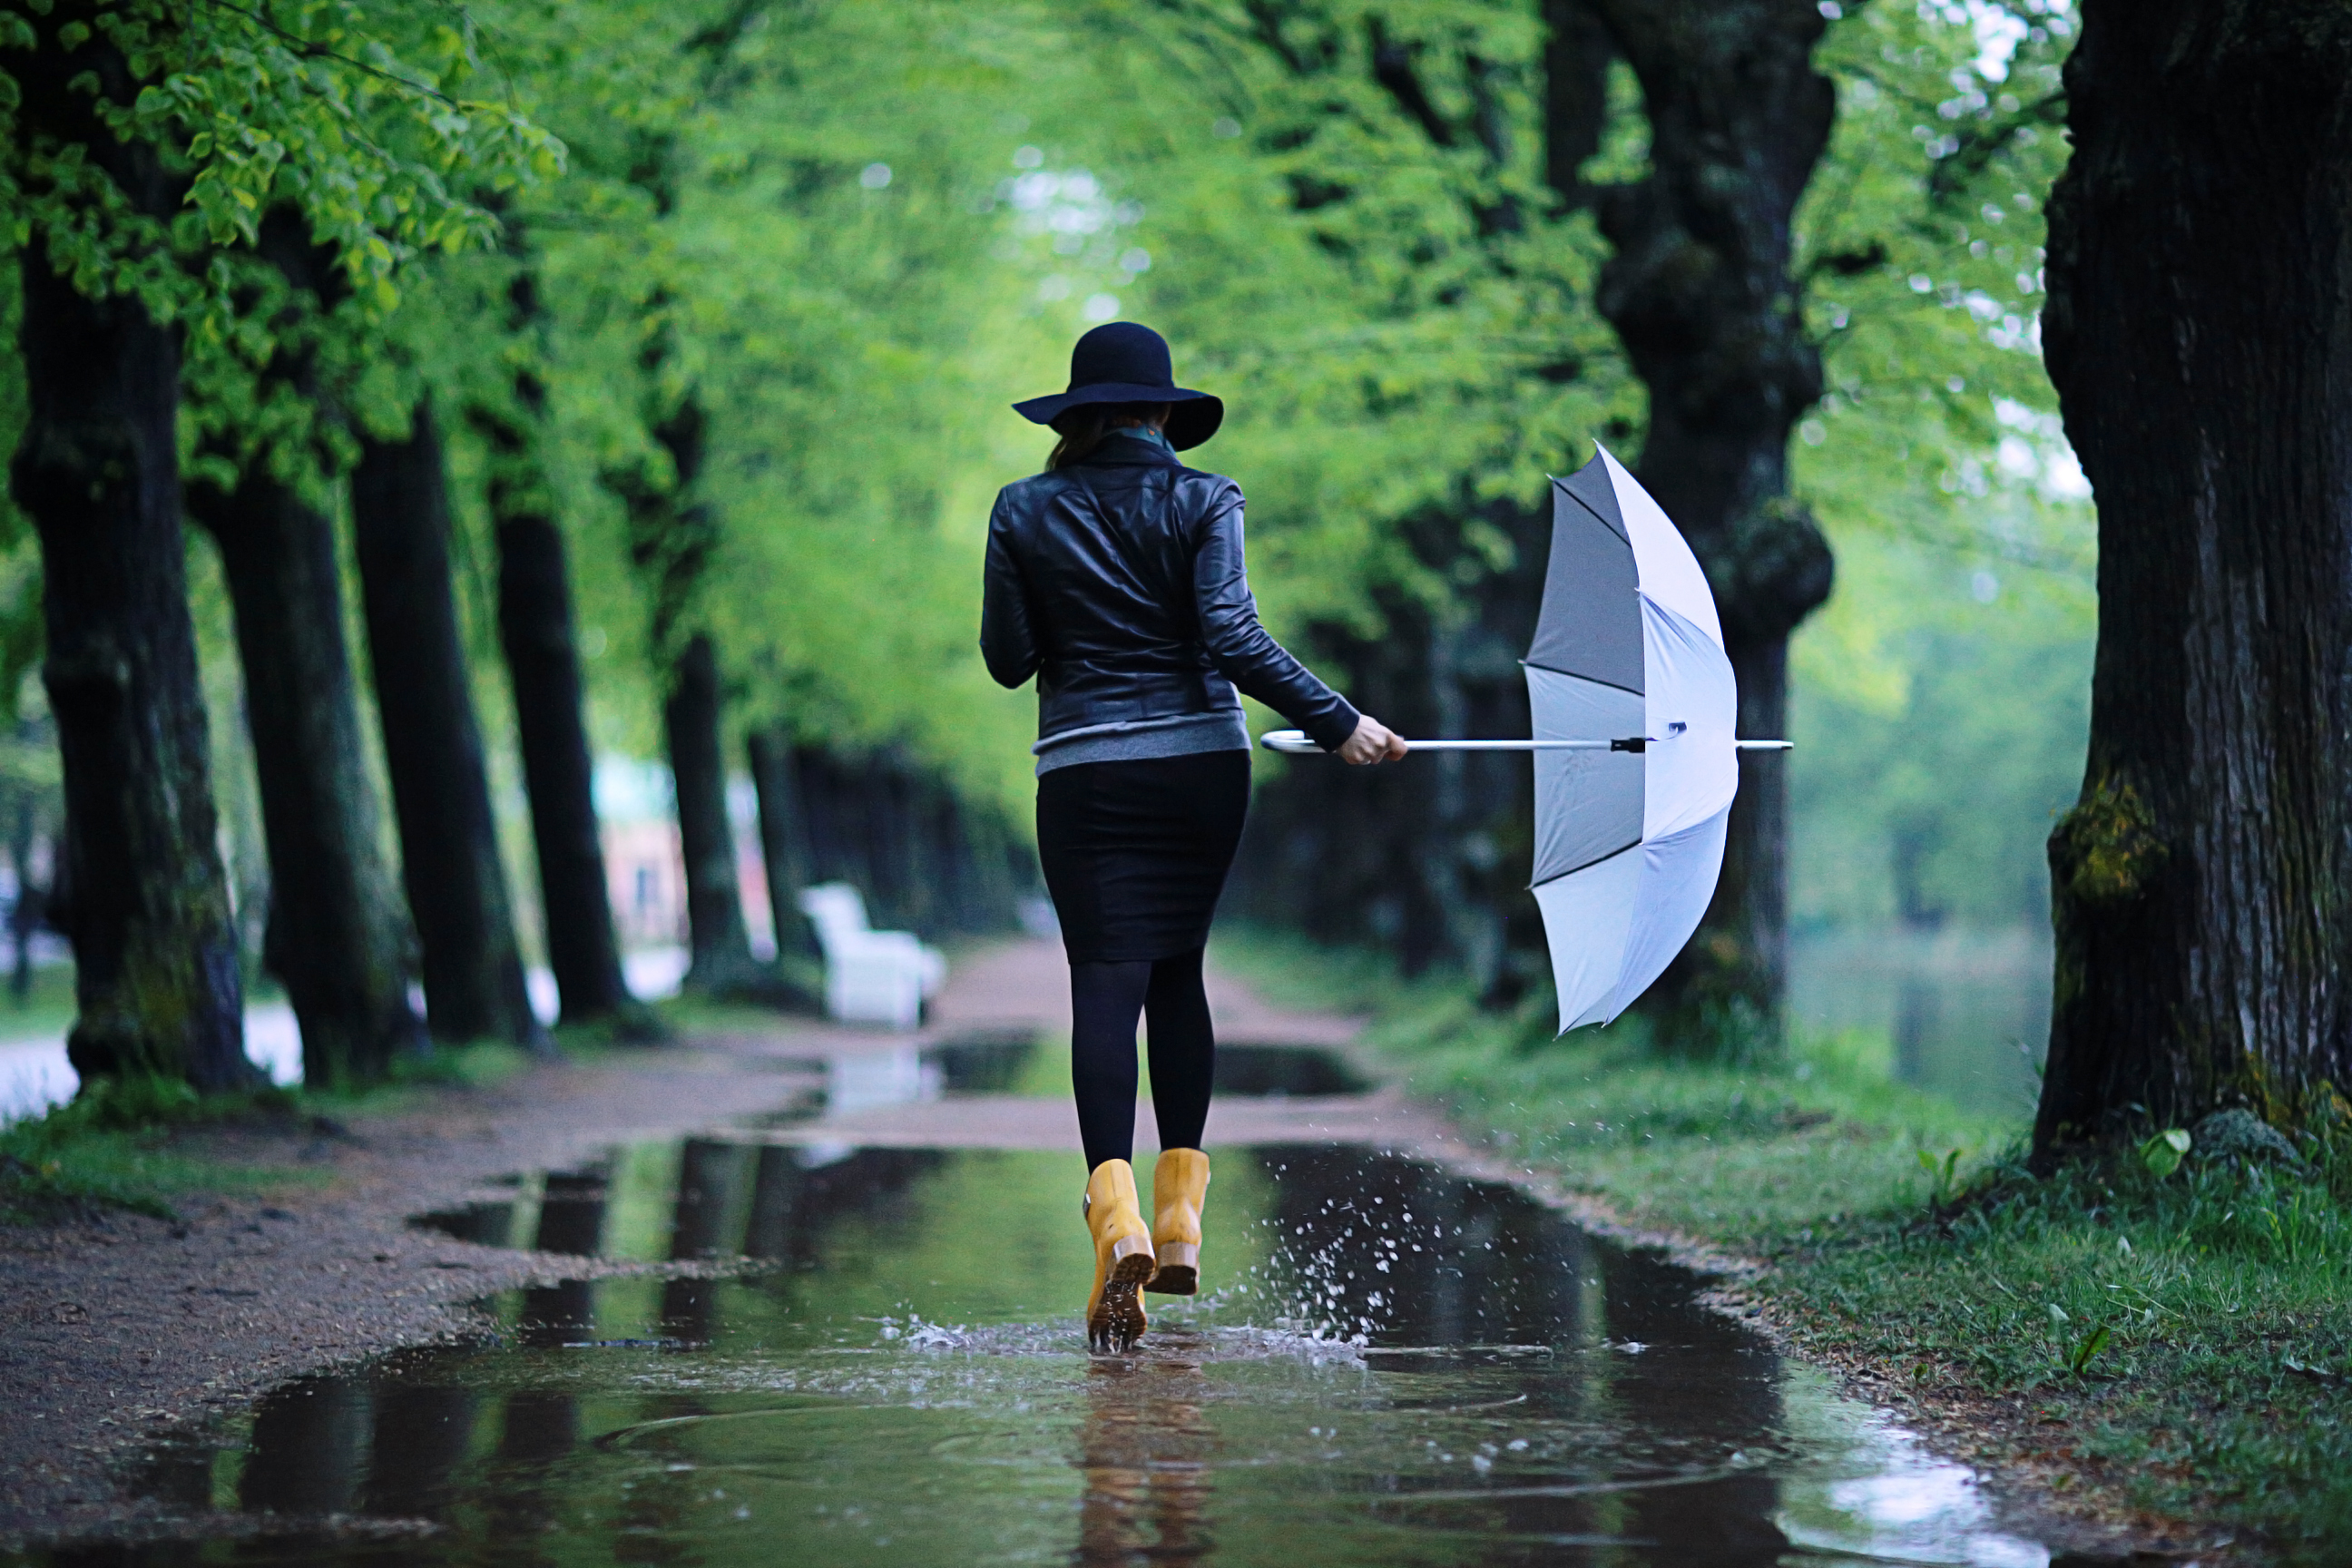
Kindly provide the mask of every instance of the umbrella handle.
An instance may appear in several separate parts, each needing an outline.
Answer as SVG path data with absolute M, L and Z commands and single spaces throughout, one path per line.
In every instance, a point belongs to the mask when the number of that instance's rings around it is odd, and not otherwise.
M 1611 740 L 1407 740 L 1405 743 L 1412 751 L 1458 752 L 1638 751 L 1641 746 Z M 1305 731 L 1293 729 L 1266 731 L 1260 742 L 1265 749 L 1286 754 L 1325 754 L 1323 748 L 1307 737 Z M 1736 742 L 1738 750 L 1781 751 L 1792 750 L 1792 742 L 1785 741 L 1744 741 Z

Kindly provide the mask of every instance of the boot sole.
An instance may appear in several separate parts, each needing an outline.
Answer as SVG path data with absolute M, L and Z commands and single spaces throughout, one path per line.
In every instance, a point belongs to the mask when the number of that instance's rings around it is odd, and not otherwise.
M 1149 1323 L 1138 1294 L 1155 1268 L 1155 1261 L 1150 1250 L 1140 1247 L 1114 1258 L 1099 1303 L 1088 1321 L 1090 1347 L 1098 1353 L 1127 1353 L 1139 1341 Z
M 1198 1245 L 1169 1241 L 1157 1248 L 1159 1261 L 1157 1270 L 1144 1288 L 1148 1292 L 1182 1296 L 1195 1295 L 1198 1289 Z

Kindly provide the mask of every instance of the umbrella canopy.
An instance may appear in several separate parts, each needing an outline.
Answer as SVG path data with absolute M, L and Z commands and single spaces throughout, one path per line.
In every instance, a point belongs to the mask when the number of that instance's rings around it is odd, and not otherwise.
M 1622 749 L 1536 749 L 1536 847 L 1531 887 L 1542 913 L 1559 994 L 1561 1030 L 1612 1020 L 1654 981 L 1696 930 L 1716 887 L 1725 848 L 1727 815 L 1737 791 L 1736 688 L 1712 595 L 1699 563 L 1664 512 L 1605 449 L 1571 478 L 1553 480 L 1553 540 L 1538 629 L 1525 662 L 1537 742 L 1616 741 Z
M 1738 752 L 1790 750 L 1787 740 L 1736 740 L 1737 689 L 1712 595 L 1702 569 L 1669 518 L 1604 448 L 1582 470 L 1553 482 L 1554 535 L 1538 627 L 1526 660 L 1534 738 L 1410 740 L 1411 751 L 1533 752 L 1536 770 L 1536 849 L 1531 888 L 1543 916 L 1560 1005 L 1560 1030 L 1613 1020 L 1656 979 L 1694 932 L 1715 890 L 1724 854 L 1728 813 L 1738 785 Z M 1297 755 L 1322 750 L 1301 731 L 1283 729 L 1262 737 L 1267 749 Z

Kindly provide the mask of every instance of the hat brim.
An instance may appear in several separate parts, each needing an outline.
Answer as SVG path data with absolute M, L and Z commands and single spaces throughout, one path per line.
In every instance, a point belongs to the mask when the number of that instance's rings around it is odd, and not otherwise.
M 1164 430 L 1171 448 L 1183 451 L 1206 442 L 1221 426 L 1223 411 L 1222 400 L 1213 395 L 1184 388 L 1115 383 L 1092 384 L 1062 394 L 1039 397 L 1014 404 L 1014 410 L 1036 425 L 1049 426 L 1069 408 L 1098 404 L 1165 403 L 1172 405 Z

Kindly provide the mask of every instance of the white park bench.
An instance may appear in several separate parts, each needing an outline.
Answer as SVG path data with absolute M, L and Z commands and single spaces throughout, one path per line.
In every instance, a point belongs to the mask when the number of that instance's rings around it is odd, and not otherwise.
M 826 1009 L 832 1016 L 842 1021 L 877 1024 L 909 1031 L 920 1026 L 923 1003 L 937 993 L 947 976 L 944 955 L 909 932 L 869 930 L 864 900 L 856 888 L 844 881 L 809 886 L 799 894 L 798 904 L 814 926 L 824 958 Z

